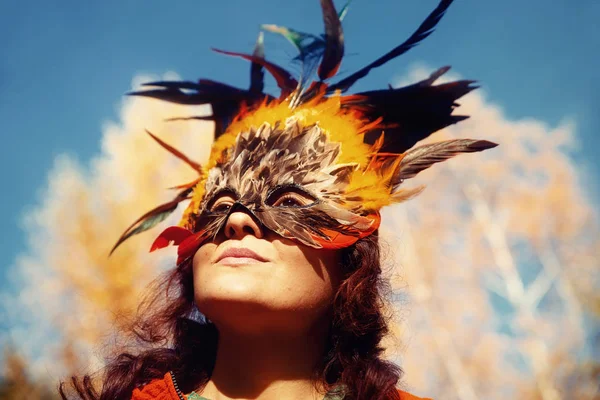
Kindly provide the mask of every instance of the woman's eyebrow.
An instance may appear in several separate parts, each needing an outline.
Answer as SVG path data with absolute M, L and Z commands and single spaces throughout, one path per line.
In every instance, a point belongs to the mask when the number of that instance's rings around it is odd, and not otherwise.
M 281 193 L 285 191 L 290 191 L 309 196 L 313 199 L 316 199 L 316 196 L 315 196 L 300 185 L 294 183 L 285 184 L 277 185 L 267 193 L 267 198 L 271 197 L 272 195 Z
M 211 195 L 210 198 L 206 204 L 206 208 L 210 208 L 218 198 L 220 196 L 226 194 L 237 200 L 239 197 L 238 193 L 233 188 L 226 186 L 228 187 L 221 188 Z

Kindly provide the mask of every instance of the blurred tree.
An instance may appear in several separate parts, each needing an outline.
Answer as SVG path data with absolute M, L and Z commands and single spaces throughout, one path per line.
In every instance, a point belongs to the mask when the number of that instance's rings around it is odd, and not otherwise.
M 34 383 L 28 376 L 28 370 L 26 361 L 16 354 L 12 348 L 7 348 L 4 355 L 3 377 L 0 381 L 0 399 L 5 400 L 27 399 L 30 400 L 48 400 L 59 399 L 58 392 L 52 387 L 56 385 L 56 382 L 50 382 Z
M 24 353 L 36 361 L 35 368 L 52 363 L 56 380 L 69 374 L 95 371 L 103 365 L 104 358 L 119 350 L 121 328 L 127 326 L 145 287 L 164 268 L 173 266 L 175 249 L 149 254 L 150 245 L 157 230 L 136 237 L 121 246 L 109 258 L 109 252 L 122 232 L 142 214 L 174 196 L 169 187 L 190 181 L 197 173 L 166 151 L 145 133 L 146 129 L 178 148 L 189 150 L 188 154 L 193 158 L 207 157 L 212 139 L 212 126 L 209 122 L 165 121 L 168 117 L 206 114 L 206 108 L 178 106 L 147 99 L 131 98 L 125 100 L 122 110 L 122 125 L 110 124 L 105 127 L 102 142 L 102 155 L 94 159 L 88 171 L 66 156 L 59 158 L 50 176 L 42 206 L 30 212 L 25 223 L 29 236 L 31 252 L 18 260 L 17 267 L 24 278 L 20 294 L 7 298 L 6 308 L 16 319 L 13 336 L 19 336 Z M 139 78 L 143 81 L 178 78 L 169 75 L 159 78 Z M 176 224 L 179 213 L 164 224 Z M 29 332 L 32 337 L 22 337 L 21 332 Z
M 463 101 L 459 111 L 473 117 L 436 135 L 435 140 L 445 137 L 485 137 L 502 145 L 487 154 L 460 157 L 423 173 L 421 180 L 429 186 L 416 200 L 388 211 L 389 231 L 389 241 L 403 243 L 396 255 L 403 279 L 397 282 L 399 289 L 408 281 L 411 315 L 405 324 L 411 338 L 401 359 L 407 370 L 407 382 L 421 393 L 437 398 L 466 400 L 515 398 L 552 400 L 565 399 L 592 399 L 597 396 L 598 382 L 594 367 L 587 371 L 582 364 L 590 355 L 586 348 L 590 343 L 589 315 L 584 310 L 585 299 L 598 292 L 600 233 L 597 215 L 583 189 L 580 174 L 567 152 L 573 147 L 573 125 L 566 123 L 553 130 L 536 121 L 508 121 L 497 108 L 485 104 L 481 93 L 473 93 Z

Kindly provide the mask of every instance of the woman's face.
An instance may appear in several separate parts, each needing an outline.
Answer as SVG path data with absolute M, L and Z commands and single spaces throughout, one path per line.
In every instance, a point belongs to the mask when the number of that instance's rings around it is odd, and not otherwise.
M 195 301 L 200 311 L 221 328 L 259 333 L 269 330 L 290 330 L 297 333 L 307 331 L 331 309 L 333 298 L 341 279 L 338 251 L 315 249 L 284 238 L 270 231 L 261 229 L 248 213 L 235 211 L 229 217 L 223 231 L 215 241 L 204 244 L 196 253 L 193 260 L 193 266 Z

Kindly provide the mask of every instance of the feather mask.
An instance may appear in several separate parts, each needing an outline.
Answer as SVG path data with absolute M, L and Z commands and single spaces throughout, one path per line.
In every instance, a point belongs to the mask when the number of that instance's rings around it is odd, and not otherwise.
M 113 250 L 129 237 L 154 227 L 174 211 L 181 201 L 190 200 L 179 225 L 167 228 L 153 243 L 151 251 L 173 243 L 178 246 L 178 264 L 189 259 L 204 242 L 214 240 L 223 229 L 230 215 L 235 212 L 246 212 L 263 228 L 307 246 L 330 249 L 344 248 L 373 233 L 380 225 L 380 209 L 387 205 L 404 201 L 419 193 L 421 189 L 403 189 L 401 184 L 432 165 L 462 153 L 476 152 L 495 147 L 495 143 L 483 140 L 457 139 L 419 146 L 414 145 L 438 130 L 468 117 L 452 115 L 458 99 L 475 88 L 472 81 L 466 80 L 434 85 L 435 81 L 450 68 L 445 67 L 436 71 L 428 78 L 410 86 L 363 92 L 345 95 L 352 85 L 372 70 L 412 48 L 431 33 L 453 0 L 443 0 L 409 39 L 372 63 L 343 79 L 331 84 L 343 58 L 344 45 L 341 21 L 347 10 L 345 6 L 338 15 L 332 0 L 321 0 L 326 33 L 317 36 L 274 25 L 263 25 L 264 30 L 282 34 L 297 47 L 302 68 L 298 79 L 284 69 L 265 60 L 262 32 L 252 55 L 216 50 L 228 55 L 244 58 L 251 62 L 249 89 L 242 89 L 205 79 L 194 82 L 156 82 L 145 84 L 151 88 L 130 94 L 182 104 L 210 104 L 214 112 L 211 117 L 189 117 L 189 119 L 212 119 L 215 123 L 215 139 L 208 164 L 200 165 L 148 132 L 154 140 L 197 171 L 199 176 L 195 181 L 178 187 L 180 191 L 174 199 L 151 210 L 134 222 L 119 239 Z M 264 69 L 274 76 L 280 91 L 279 97 L 264 93 Z

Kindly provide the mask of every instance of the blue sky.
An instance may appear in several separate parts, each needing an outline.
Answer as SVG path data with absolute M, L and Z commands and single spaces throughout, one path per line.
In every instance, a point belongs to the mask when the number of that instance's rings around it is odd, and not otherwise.
M 318 1 L 232 0 L 216 2 L 181 0 L 170 2 L 154 0 L 87 2 L 64 0 L 59 2 L 0 2 L 0 130 L 4 144 L 0 161 L 0 179 L 5 190 L 1 198 L 2 238 L 0 245 L 0 273 L 4 274 L 17 255 L 26 250 L 25 235 L 20 226 L 23 213 L 41 202 L 40 195 L 56 156 L 67 152 L 84 163 L 98 153 L 103 122 L 116 119 L 122 94 L 130 89 L 131 79 L 138 73 L 161 74 L 172 69 L 186 79 L 208 77 L 241 86 L 248 85 L 248 64 L 210 52 L 211 46 L 237 51 L 251 51 L 260 23 L 275 23 L 310 32 L 322 32 Z M 535 118 L 553 126 L 566 119 L 574 120 L 582 149 L 575 154 L 585 173 L 584 178 L 596 205 L 599 199 L 597 182 L 600 170 L 596 149 L 600 148 L 598 109 L 600 103 L 598 79 L 600 39 L 600 3 L 594 0 L 565 1 L 511 0 L 496 2 L 473 0 L 457 0 L 432 36 L 406 55 L 373 72 L 356 86 L 356 90 L 381 87 L 405 74 L 410 64 L 421 62 L 434 67 L 450 64 L 461 76 L 479 80 L 491 101 L 501 105 L 510 118 Z M 437 4 L 437 0 L 373 1 L 355 0 L 344 22 L 347 54 L 341 73 L 351 72 L 385 52 L 406 38 Z M 266 36 L 267 56 L 282 64 L 294 54 L 290 45 L 281 38 Z M 274 91 L 274 82 L 267 87 Z

